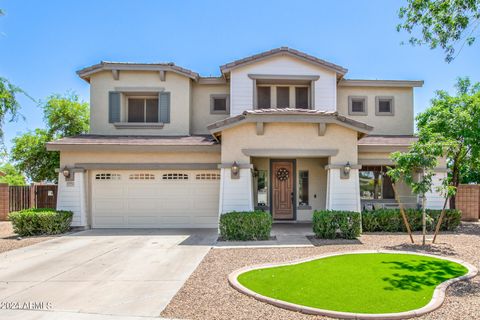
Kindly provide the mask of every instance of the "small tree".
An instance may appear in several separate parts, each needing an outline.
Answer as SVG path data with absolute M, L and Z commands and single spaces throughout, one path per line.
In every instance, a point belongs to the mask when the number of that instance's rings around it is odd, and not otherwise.
M 54 169 L 59 168 L 60 162 L 59 152 L 46 151 L 46 143 L 66 136 L 72 136 L 88 132 L 89 128 L 89 103 L 81 102 L 78 96 L 74 94 L 68 94 L 64 96 L 56 95 L 50 96 L 42 106 L 44 111 L 44 119 L 46 123 L 46 129 L 38 129 L 26 133 L 13 139 L 14 145 L 11 152 L 11 159 L 19 170 L 25 173 L 30 180 L 35 181 L 57 181 L 57 175 Z
M 405 182 L 411 189 L 413 193 L 421 197 L 422 201 L 422 244 L 425 245 L 426 235 L 426 195 L 432 188 L 432 181 L 435 174 L 434 169 L 438 165 L 437 157 L 433 149 L 425 145 L 418 144 L 414 144 L 409 151 L 404 153 L 398 152 L 394 152 L 391 156 L 392 160 L 394 161 L 395 167 L 389 169 L 387 173 L 394 183 L 401 181 Z
M 399 12 L 399 16 L 403 21 L 397 27 L 398 31 L 404 30 L 410 34 L 414 33 L 418 29 L 420 35 L 414 35 L 409 40 L 410 44 L 415 45 L 427 45 L 432 49 L 439 47 L 443 49 L 446 55 L 445 60 L 450 63 L 455 57 L 456 50 L 458 50 L 457 55 L 465 45 L 471 45 L 475 42 L 475 38 L 478 34 L 478 28 L 480 20 L 480 0 L 407 0 L 407 6 L 401 8 Z
M 440 157 L 446 157 L 449 171 L 449 184 L 456 188 L 461 183 L 480 182 L 478 171 L 480 163 L 480 83 L 472 84 L 468 78 L 459 78 L 456 85 L 457 89 L 457 94 L 453 96 L 444 91 L 438 91 L 435 97 L 431 102 L 431 106 L 417 116 L 417 123 L 419 142 L 423 146 L 430 146 L 430 150 Z M 455 195 L 450 198 L 450 208 L 455 209 Z
M 6 183 L 10 185 L 11 186 L 25 186 L 26 184 L 26 180 L 24 175 L 16 168 L 11 164 L 10 163 L 6 163 L 2 165 L 0 165 L 0 170 L 3 174 L 0 178 L 0 183 Z

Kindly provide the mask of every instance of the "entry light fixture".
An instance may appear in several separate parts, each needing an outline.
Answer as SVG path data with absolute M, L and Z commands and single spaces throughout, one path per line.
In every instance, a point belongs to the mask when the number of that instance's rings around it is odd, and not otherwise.
M 240 172 L 240 168 L 239 164 L 235 161 L 234 161 L 231 167 L 231 178 L 233 179 L 237 179 L 241 176 L 239 174 Z
M 66 167 L 65 166 L 62 170 L 62 173 L 64 177 L 68 179 L 69 178 L 70 178 L 71 173 L 70 169 L 69 169 Z
M 341 170 L 341 178 L 344 179 L 349 179 L 351 168 L 351 166 L 349 162 L 348 162 L 343 166 L 343 170 Z

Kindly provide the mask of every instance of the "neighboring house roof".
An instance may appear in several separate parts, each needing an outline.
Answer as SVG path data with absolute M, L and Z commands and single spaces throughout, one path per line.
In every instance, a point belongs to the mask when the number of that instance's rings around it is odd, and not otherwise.
M 190 78 L 196 80 L 199 78 L 199 74 L 188 69 L 178 66 L 171 62 L 167 63 L 144 63 L 122 62 L 117 62 L 101 61 L 100 63 L 82 69 L 77 71 L 77 74 L 83 79 L 88 82 L 90 81 L 90 77 L 91 75 L 101 71 L 122 70 L 149 71 L 170 71 Z
M 268 58 L 278 55 L 287 55 L 295 57 L 337 72 L 340 76 L 339 78 L 343 77 L 347 73 L 347 69 L 335 64 L 326 61 L 297 50 L 287 47 L 280 47 L 241 59 L 225 64 L 219 67 L 223 75 L 236 68 Z
M 207 149 L 220 150 L 217 142 L 210 136 L 203 135 L 187 136 L 141 136 L 99 135 L 86 134 L 71 137 L 67 137 L 51 142 L 47 143 L 47 149 L 51 151 L 72 150 L 93 150 L 91 149 L 107 151 L 113 149 L 127 150 L 138 149 L 145 151 L 165 151 L 169 150 L 174 151 L 194 151 L 198 150 L 207 151 Z
M 311 110 L 305 109 L 281 108 L 283 109 L 270 109 L 248 110 L 239 115 L 215 122 L 207 127 L 212 134 L 218 133 L 226 129 L 245 122 L 293 122 L 316 123 L 333 123 L 350 128 L 359 132 L 365 134 L 373 130 L 373 127 L 361 122 L 339 115 L 338 112 L 332 111 Z
M 348 87 L 422 87 L 425 81 L 419 80 L 377 80 L 355 79 L 341 79 L 338 84 L 339 86 Z
M 359 152 L 382 152 L 403 151 L 407 151 L 410 146 L 415 142 L 418 141 L 418 137 L 411 135 L 367 135 L 360 139 L 358 143 Z

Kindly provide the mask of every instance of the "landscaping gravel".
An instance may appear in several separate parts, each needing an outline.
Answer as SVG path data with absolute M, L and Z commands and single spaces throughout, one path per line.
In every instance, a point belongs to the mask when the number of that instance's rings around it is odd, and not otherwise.
M 245 266 L 264 263 L 289 261 L 330 252 L 354 250 L 377 249 L 416 251 L 458 258 L 469 262 L 480 269 L 480 224 L 476 223 L 463 224 L 456 233 L 442 234 L 437 238 L 437 244 L 423 246 L 419 245 L 421 239 L 420 235 L 415 235 L 416 245 L 410 244 L 407 234 L 364 234 L 356 241 L 316 240 L 316 247 L 272 248 L 212 249 L 160 316 L 169 318 L 186 319 L 328 319 L 324 317 L 312 316 L 282 309 L 256 300 L 239 293 L 228 284 L 227 278 L 228 274 L 237 269 Z M 423 316 L 418 319 L 480 319 L 480 276 L 467 282 L 458 282 L 449 287 L 445 301 L 441 308 L 429 314 Z
M 0 221 L 0 253 L 3 252 L 27 246 L 44 241 L 55 238 L 54 236 L 40 236 L 20 238 L 14 233 L 10 222 Z

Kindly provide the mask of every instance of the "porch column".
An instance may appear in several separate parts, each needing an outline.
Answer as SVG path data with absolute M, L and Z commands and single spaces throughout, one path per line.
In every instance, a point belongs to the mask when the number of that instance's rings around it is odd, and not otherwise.
M 64 210 L 71 211 L 74 213 L 71 226 L 87 226 L 88 224 L 87 218 L 86 179 L 87 173 L 83 170 L 72 169 L 71 178 L 65 178 L 60 170 L 59 172 L 58 183 L 57 206 L 57 210 Z
M 359 165 L 351 165 L 351 168 L 347 178 L 347 176 L 343 174 L 344 165 L 328 165 L 324 168 L 327 172 L 327 185 L 326 208 L 329 210 L 361 211 L 359 181 Z
M 221 171 L 220 192 L 219 213 L 221 214 L 233 211 L 250 211 L 254 210 L 253 203 L 253 181 L 252 177 L 251 164 L 240 164 L 239 174 L 238 178 L 232 178 L 230 166 L 222 165 Z

